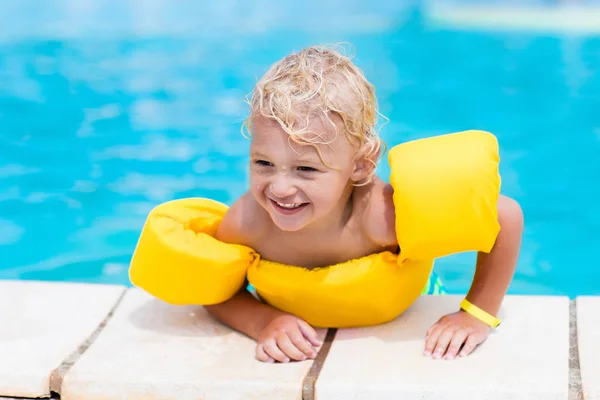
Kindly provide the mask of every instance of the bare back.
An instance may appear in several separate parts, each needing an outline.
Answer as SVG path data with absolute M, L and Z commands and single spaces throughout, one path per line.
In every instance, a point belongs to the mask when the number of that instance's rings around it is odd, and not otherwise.
M 395 235 L 394 224 L 395 211 L 393 206 L 391 186 L 375 177 L 370 184 L 355 188 L 350 200 L 351 212 L 347 222 L 320 233 L 286 232 L 279 229 L 274 225 L 267 211 L 258 204 L 250 193 L 244 194 L 231 208 L 219 229 L 217 237 L 224 242 L 242 244 L 252 248 L 267 260 L 307 268 L 324 267 L 384 251 L 397 252 L 398 246 Z

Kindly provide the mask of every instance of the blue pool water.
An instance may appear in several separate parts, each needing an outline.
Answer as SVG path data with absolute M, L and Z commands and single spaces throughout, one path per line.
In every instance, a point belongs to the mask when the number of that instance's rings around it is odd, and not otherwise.
M 382 1 L 367 7 L 363 1 L 321 2 L 310 0 L 284 6 L 277 2 L 260 1 L 251 6 L 229 0 L 209 5 L 157 0 L 127 5 L 114 1 L 103 2 L 39 1 L 10 2 L 0 15 L 0 278 L 128 283 L 127 265 L 147 212 L 159 202 L 190 196 L 210 197 L 229 204 L 245 190 L 248 141 L 239 132 L 247 111 L 243 98 L 268 65 L 295 49 L 312 44 L 351 42 L 357 54 L 357 62 L 376 86 L 382 111 L 390 120 L 381 133 L 389 146 L 416 138 L 472 128 L 493 131 L 501 143 L 502 192 L 519 200 L 525 212 L 526 226 L 522 251 L 511 293 L 554 294 L 600 294 L 600 270 L 596 253 L 600 239 L 600 35 L 502 27 L 492 30 L 435 22 L 425 4 Z M 473 272 L 473 253 L 440 259 L 437 269 L 451 292 L 467 291 Z M 378 174 L 386 180 L 390 169 L 383 163 Z

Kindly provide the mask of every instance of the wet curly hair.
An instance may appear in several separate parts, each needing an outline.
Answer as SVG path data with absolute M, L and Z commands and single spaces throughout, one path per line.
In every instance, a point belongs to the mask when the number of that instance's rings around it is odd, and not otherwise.
M 241 130 L 251 136 L 252 126 L 252 118 L 259 114 L 278 123 L 295 143 L 314 145 L 320 156 L 320 152 L 316 144 L 326 144 L 332 142 L 323 140 L 323 135 L 318 132 L 311 132 L 308 127 L 312 119 L 319 119 L 333 126 L 337 135 L 341 130 L 348 140 L 355 145 L 362 157 L 373 165 L 364 184 L 368 183 L 375 173 L 376 166 L 385 144 L 379 136 L 378 121 L 379 111 L 374 87 L 366 78 L 363 72 L 354 64 L 350 58 L 337 49 L 341 46 L 313 46 L 285 57 L 272 65 L 256 84 L 247 101 L 250 106 L 250 113 Z

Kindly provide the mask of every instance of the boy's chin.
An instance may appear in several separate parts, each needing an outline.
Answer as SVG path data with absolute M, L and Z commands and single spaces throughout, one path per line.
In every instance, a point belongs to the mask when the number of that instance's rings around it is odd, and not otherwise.
M 289 224 L 287 223 L 283 224 L 279 222 L 274 220 L 273 222 L 281 231 L 293 233 L 291 232 L 297 232 L 303 229 L 306 225 L 304 224 Z
M 272 222 L 282 231 L 287 232 L 296 232 L 301 230 L 307 226 L 306 221 L 302 221 L 298 220 L 298 221 L 282 220 L 280 216 L 275 216 L 271 215 Z

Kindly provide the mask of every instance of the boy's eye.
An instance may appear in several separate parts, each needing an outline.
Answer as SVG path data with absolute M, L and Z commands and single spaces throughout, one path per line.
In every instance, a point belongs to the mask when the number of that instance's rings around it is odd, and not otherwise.
M 299 170 L 303 172 L 315 172 L 318 170 L 316 169 L 311 167 L 305 166 L 300 166 L 302 167 L 298 167 L 298 171 Z
M 264 160 L 256 160 L 253 162 L 257 165 L 262 166 L 272 166 L 272 163 L 269 162 Z

